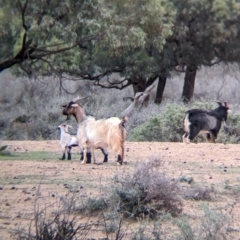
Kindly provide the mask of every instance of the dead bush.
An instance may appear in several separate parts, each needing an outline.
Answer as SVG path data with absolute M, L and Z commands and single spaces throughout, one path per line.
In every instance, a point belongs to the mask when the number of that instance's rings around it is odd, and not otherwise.
M 162 172 L 160 170 L 162 163 L 159 159 L 151 159 L 145 163 L 138 163 L 132 173 L 127 173 L 120 176 L 116 176 L 115 179 L 116 184 L 112 195 L 110 199 L 112 206 L 117 206 L 117 211 L 123 213 L 123 215 L 127 217 L 131 217 L 135 218 L 147 216 L 154 219 L 163 211 L 168 212 L 174 216 L 178 215 L 182 210 L 182 203 L 178 193 L 180 189 L 178 181 L 172 179 L 168 177 Z

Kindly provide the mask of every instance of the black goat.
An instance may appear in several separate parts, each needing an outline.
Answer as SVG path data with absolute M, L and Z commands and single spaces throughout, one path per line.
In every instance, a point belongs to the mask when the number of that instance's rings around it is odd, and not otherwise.
M 227 102 L 221 103 L 222 102 L 217 102 L 219 106 L 215 109 L 211 111 L 207 111 L 199 109 L 194 109 L 187 111 L 184 120 L 184 129 L 183 142 L 188 142 L 192 140 L 200 133 L 200 134 L 205 133 L 208 141 L 211 141 L 215 143 L 215 140 L 221 127 L 222 121 L 226 122 L 229 108 L 227 104 Z

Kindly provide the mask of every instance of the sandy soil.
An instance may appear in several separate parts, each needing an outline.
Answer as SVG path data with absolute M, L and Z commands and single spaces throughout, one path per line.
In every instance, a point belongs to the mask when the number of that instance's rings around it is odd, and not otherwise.
M 3 145 L 8 144 L 8 150 L 14 154 L 36 151 L 53 152 L 51 159 L 45 158 L 37 160 L 25 159 L 14 160 L 8 159 L 0 161 L 0 239 L 14 239 L 12 234 L 14 230 L 18 229 L 24 226 L 33 218 L 35 200 L 38 195 L 38 204 L 43 205 L 47 202 L 55 201 L 58 197 L 65 195 L 68 191 L 68 185 L 75 185 L 80 193 L 88 188 L 88 194 L 94 194 L 95 189 L 102 184 L 109 181 L 114 175 L 119 174 L 131 167 L 136 161 L 146 161 L 150 158 L 160 158 L 163 162 L 163 169 L 170 177 L 177 178 L 183 176 L 188 178 L 192 177 L 196 183 L 215 188 L 219 192 L 225 192 L 229 190 L 229 194 L 224 194 L 219 198 L 211 202 L 213 208 L 217 209 L 221 208 L 225 213 L 231 215 L 232 219 L 230 227 L 235 234 L 233 239 L 240 239 L 240 197 L 239 193 L 233 194 L 233 190 L 240 184 L 240 149 L 239 145 L 226 144 L 228 145 L 204 143 L 195 144 L 147 142 L 127 142 L 126 146 L 125 161 L 128 163 L 119 167 L 116 163 L 115 154 L 110 153 L 109 162 L 105 164 L 95 165 L 91 164 L 81 165 L 78 159 L 77 149 L 73 149 L 74 157 L 73 161 L 61 161 L 57 159 L 62 155 L 59 150 L 58 141 L 5 141 L 0 143 Z M 190 215 L 199 214 L 196 210 L 199 203 L 192 201 L 185 200 L 183 213 Z M 101 153 L 97 153 L 97 158 L 100 163 L 103 157 Z M 38 189 L 40 181 L 41 183 L 40 189 Z

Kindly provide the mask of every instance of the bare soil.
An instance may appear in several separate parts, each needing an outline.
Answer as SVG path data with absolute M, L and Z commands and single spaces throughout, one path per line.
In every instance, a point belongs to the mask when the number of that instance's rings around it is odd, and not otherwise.
M 212 188 L 221 193 L 217 198 L 213 196 L 213 200 L 209 203 L 213 209 L 220 209 L 232 218 L 230 226 L 234 234 L 232 239 L 240 239 L 240 193 L 233 191 L 239 187 L 240 181 L 240 149 L 239 145 L 202 143 L 196 144 L 149 142 L 126 142 L 125 161 L 127 163 L 121 166 L 117 166 L 115 154 L 110 152 L 109 162 L 97 165 L 89 164 L 84 165 L 80 164 L 78 150 L 79 149 L 73 148 L 73 161 L 60 161 L 61 153 L 59 148 L 58 141 L 3 141 L 0 145 L 8 145 L 8 150 L 14 155 L 21 154 L 21 158 L 14 160 L 10 156 L 0 161 L 0 239 L 16 239 L 13 235 L 14 230 L 27 226 L 34 215 L 34 205 L 37 196 L 39 198 L 38 207 L 56 200 L 67 194 L 69 185 L 73 185 L 77 187 L 79 192 L 86 190 L 90 196 L 98 192 L 102 184 L 108 183 L 114 175 L 119 174 L 133 167 L 134 163 L 142 161 L 146 161 L 150 158 L 160 158 L 164 163 L 162 167 L 165 173 L 172 178 L 186 177 L 187 178 L 193 178 L 195 183 Z M 201 217 L 201 213 L 198 208 L 199 202 L 191 200 L 184 200 L 184 206 L 183 215 Z M 24 154 L 28 155 L 31 152 L 43 152 L 47 152 L 46 156 L 39 159 L 24 159 Z M 102 161 L 103 157 L 99 150 L 97 154 L 98 163 Z

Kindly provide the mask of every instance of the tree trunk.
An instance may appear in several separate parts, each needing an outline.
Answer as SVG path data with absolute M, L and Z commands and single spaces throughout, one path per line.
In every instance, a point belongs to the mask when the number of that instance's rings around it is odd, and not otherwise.
M 197 66 L 193 65 L 188 65 L 186 71 L 184 81 L 184 83 L 182 95 L 182 99 L 184 103 L 188 103 L 192 98 L 194 93 L 195 79 L 197 70 Z
M 147 83 L 146 79 L 145 79 L 141 77 L 136 77 L 138 78 L 134 78 L 133 80 L 132 87 L 133 85 L 134 97 L 136 93 L 139 92 L 144 92 L 147 87 L 146 81 Z M 144 101 L 143 105 L 145 106 L 147 105 L 149 100 L 149 96 L 147 96 Z
M 159 76 L 157 90 L 155 100 L 154 102 L 157 104 L 161 104 L 163 98 L 163 94 L 165 87 L 167 78 L 163 76 Z
M 147 87 L 146 80 L 143 78 L 140 77 L 133 79 L 132 84 L 134 93 L 134 97 L 136 93 L 139 92 L 144 92 Z

